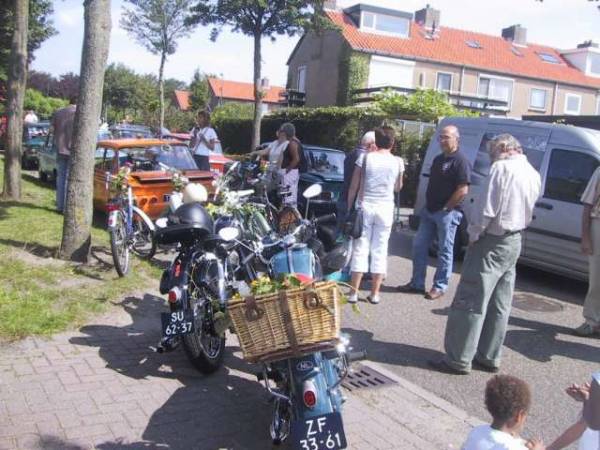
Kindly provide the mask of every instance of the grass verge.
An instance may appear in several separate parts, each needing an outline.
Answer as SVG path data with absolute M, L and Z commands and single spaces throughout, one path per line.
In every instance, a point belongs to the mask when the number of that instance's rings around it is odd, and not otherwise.
M 86 322 L 92 314 L 105 311 L 110 303 L 158 278 L 160 270 L 146 262 L 136 261 L 129 277 L 119 278 L 113 268 L 103 216 L 96 217 L 92 233 L 93 259 L 91 265 L 77 265 L 61 261 L 54 258 L 59 246 L 62 234 L 63 216 L 54 211 L 55 192 L 52 185 L 42 183 L 35 177 L 25 172 L 23 176 L 22 202 L 0 202 L 0 339 L 11 340 L 31 335 L 48 335 L 76 327 Z M 0 159 L 0 184 L 3 179 L 3 159 Z

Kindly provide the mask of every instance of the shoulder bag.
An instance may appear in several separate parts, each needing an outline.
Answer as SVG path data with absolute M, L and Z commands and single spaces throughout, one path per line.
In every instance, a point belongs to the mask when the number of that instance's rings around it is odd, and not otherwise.
M 362 202 L 364 197 L 364 185 L 366 173 L 367 157 L 367 152 L 365 154 L 361 170 L 360 187 L 359 189 L 358 200 L 350 212 L 344 226 L 344 234 L 348 237 L 354 239 L 360 238 L 362 234 L 363 224 Z

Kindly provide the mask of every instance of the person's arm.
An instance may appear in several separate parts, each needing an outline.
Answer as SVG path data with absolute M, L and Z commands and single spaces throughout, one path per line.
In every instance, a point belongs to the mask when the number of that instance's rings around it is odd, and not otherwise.
M 402 171 L 400 172 L 399 173 L 397 179 L 395 183 L 394 190 L 396 193 L 401 191 L 401 190 L 403 186 L 403 178 L 404 172 Z
M 362 172 L 362 168 L 359 166 L 354 166 L 354 169 L 350 185 L 348 192 L 347 205 L 347 210 L 350 211 L 354 202 L 359 188 Z
M 300 161 L 299 152 L 299 147 L 296 141 L 290 141 L 288 145 L 288 150 L 290 153 L 291 158 L 289 163 L 285 170 L 286 170 L 286 173 L 298 167 Z
M 498 166 L 492 165 L 489 175 L 485 180 L 483 188 L 472 210 L 467 230 L 470 243 L 476 242 L 487 227 L 493 218 L 497 216 L 502 200 L 503 193 Z
M 525 446 L 530 450 L 546 450 L 546 448 L 544 445 L 542 440 L 538 438 L 533 438 L 528 440 Z
M 581 235 L 582 233 L 581 244 L 581 252 L 587 255 L 591 255 L 593 251 L 593 246 L 591 238 L 591 217 L 592 205 L 583 203 L 583 207 L 582 218 L 581 220 L 582 224 Z
M 468 194 L 469 184 L 461 184 L 455 190 L 450 198 L 447 202 L 445 206 L 446 209 L 451 210 L 455 208 L 464 198 Z
M 587 427 L 585 422 L 583 418 L 578 421 L 572 425 L 568 428 L 547 447 L 547 450 L 559 450 L 569 446 L 579 439 L 580 439 Z

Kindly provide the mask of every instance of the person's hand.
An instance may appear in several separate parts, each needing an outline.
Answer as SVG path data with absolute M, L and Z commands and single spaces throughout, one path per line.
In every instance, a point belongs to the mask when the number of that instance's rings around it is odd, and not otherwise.
M 541 439 L 537 438 L 532 438 L 527 441 L 525 445 L 530 450 L 546 450 L 546 448 Z
M 592 255 L 593 249 L 592 243 L 590 237 L 582 237 L 581 244 L 581 250 L 583 254 L 588 255 Z
M 568 387 L 565 391 L 568 395 L 576 401 L 581 402 L 587 401 L 589 397 L 591 385 L 589 381 L 583 385 L 574 384 Z

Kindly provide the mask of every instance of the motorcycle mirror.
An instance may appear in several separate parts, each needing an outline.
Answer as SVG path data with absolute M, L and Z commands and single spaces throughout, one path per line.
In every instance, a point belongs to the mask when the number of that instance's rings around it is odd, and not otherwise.
M 223 240 L 228 242 L 237 239 L 239 235 L 239 231 L 238 228 L 234 227 L 225 227 L 221 229 L 220 229 L 218 233 L 220 238 Z
M 165 228 L 167 226 L 168 220 L 166 217 L 162 217 L 162 218 L 157 219 L 155 223 L 157 227 L 161 228 Z
M 320 195 L 322 191 L 322 186 L 319 184 L 315 183 L 308 187 L 302 194 L 305 199 L 310 199 L 316 197 Z

